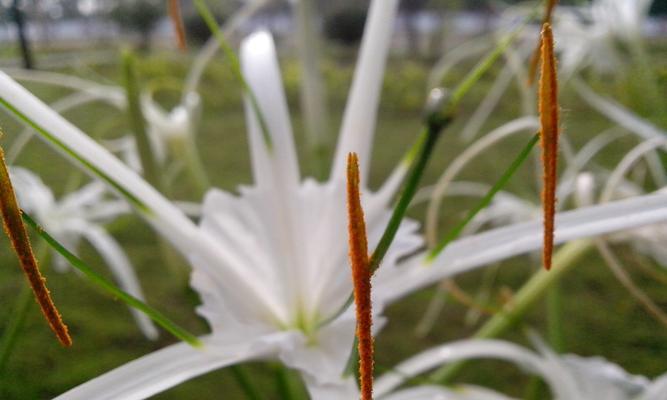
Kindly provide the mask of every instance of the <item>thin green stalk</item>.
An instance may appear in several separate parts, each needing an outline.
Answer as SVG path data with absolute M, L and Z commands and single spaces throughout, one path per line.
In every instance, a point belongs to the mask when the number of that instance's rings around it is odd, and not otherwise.
M 570 242 L 565 245 L 554 255 L 553 262 L 554 267 L 549 271 L 541 269 L 530 278 L 507 304 L 481 327 L 472 337 L 478 339 L 490 339 L 503 335 L 522 319 L 526 312 L 538 302 L 546 292 L 566 274 L 574 269 L 578 260 L 593 248 L 593 239 L 583 239 L 576 241 Z M 450 382 L 460 371 L 466 363 L 458 362 L 442 367 L 431 374 L 432 380 L 446 384 Z
M 125 49 L 122 54 L 122 62 L 124 83 L 127 101 L 127 112 L 129 123 L 137 143 L 137 148 L 144 176 L 147 181 L 160 190 L 164 187 L 160 174 L 158 174 L 158 165 L 151 147 L 146 127 L 145 119 L 140 102 L 140 92 L 134 56 L 130 49 Z
M 208 7 L 205 0 L 194 0 L 194 4 L 198 12 L 212 33 L 217 39 L 222 50 L 229 63 L 231 71 L 235 78 L 242 86 L 247 95 L 249 100 L 258 120 L 267 149 L 271 152 L 273 145 L 268 125 L 262 113 L 255 95 L 251 88 L 245 79 L 242 72 L 239 60 L 215 20 L 215 18 Z
M 18 335 L 22 328 L 29 311 L 33 303 L 32 298 L 33 298 L 31 288 L 27 285 L 22 285 L 21 290 L 17 299 L 11 315 L 2 336 L 0 343 L 0 375 L 4 371 L 6 364 L 14 350 L 18 337 Z
M 42 238 L 47 244 L 61 255 L 75 268 L 81 272 L 90 281 L 102 289 L 114 299 L 119 299 L 126 304 L 137 309 L 145 314 L 155 322 L 176 337 L 196 348 L 200 348 L 203 344 L 197 337 L 179 326 L 157 310 L 142 301 L 118 288 L 112 283 L 96 272 L 83 261 L 64 247 L 35 222 L 33 218 L 25 212 L 22 212 L 22 216 L 25 223 L 33 228 Z
M 451 96 L 451 100 L 448 104 L 444 104 L 445 107 L 442 112 L 446 115 L 451 114 L 454 109 L 458 106 L 463 98 L 470 90 L 493 65 L 504 53 L 508 47 L 512 44 L 527 24 L 531 17 L 529 17 L 514 30 L 499 41 L 495 48 L 470 71 L 452 92 Z
M 449 231 L 438 244 L 437 246 L 430 251 L 425 261 L 429 263 L 435 260 L 438 256 L 446 247 L 450 243 L 458 237 L 465 228 L 481 210 L 488 206 L 498 192 L 506 185 L 517 170 L 523 164 L 530 154 L 533 148 L 539 140 L 539 134 L 535 134 L 528 142 L 499 179 L 489 190 L 481 200 L 467 213 L 466 217 Z
M 294 386 L 294 377 L 292 373 L 288 368 L 281 364 L 275 364 L 275 370 L 276 384 L 278 391 L 280 400 L 297 400 L 303 396 L 298 395 L 297 391 Z
M 19 332 L 22 330 L 24 323 L 33 303 L 31 300 L 33 298 L 31 289 L 28 285 L 23 285 L 15 303 L 12 313 L 0 340 L 0 375 L 4 369 L 15 348 L 17 341 Z M 48 247 L 41 243 L 36 251 L 37 258 L 42 266 L 48 265 L 50 253 Z
M 565 348 L 564 336 L 562 322 L 563 311 L 562 302 L 562 292 L 560 283 L 556 282 L 547 292 L 546 296 L 547 320 L 547 330 L 549 343 L 552 349 L 559 353 L 563 352 Z
M 299 54 L 298 58 L 301 72 L 300 92 L 301 108 L 307 141 L 317 178 L 323 178 L 326 171 L 326 143 L 328 138 L 329 120 L 328 116 L 322 76 L 319 66 L 320 35 L 316 26 L 317 20 L 314 6 L 315 0 L 299 0 L 294 4 L 297 33 L 296 39 Z
M 185 138 L 177 140 L 171 140 L 170 145 L 171 151 L 183 161 L 188 172 L 193 179 L 198 191 L 198 196 L 201 196 L 211 187 L 208 176 L 205 170 L 204 165 L 196 148 L 195 143 L 192 137 L 189 136 Z
M 256 387 L 257 385 L 253 383 L 253 381 L 243 367 L 239 365 L 232 365 L 229 369 L 245 396 L 247 398 L 251 400 L 262 400 L 263 397 Z

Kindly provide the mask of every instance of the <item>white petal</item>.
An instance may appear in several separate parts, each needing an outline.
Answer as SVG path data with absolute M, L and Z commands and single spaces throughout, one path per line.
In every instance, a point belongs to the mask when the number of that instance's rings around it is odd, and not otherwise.
M 452 387 L 451 389 L 440 386 L 421 386 L 405 389 L 380 398 L 380 400 L 516 400 L 511 398 L 490 390 L 478 387 L 466 385 Z
M 303 375 L 304 383 L 305 384 L 311 399 L 324 400 L 331 400 L 354 399 L 359 398 L 359 392 L 355 381 L 353 377 L 343 378 L 338 382 L 332 383 L 324 383 L 318 382 L 308 375 Z
M 339 179 L 345 176 L 347 153 L 355 152 L 359 155 L 361 181 L 365 182 L 368 174 L 371 158 L 371 149 L 374 133 L 377 113 L 384 74 L 385 65 L 398 5 L 398 0 L 373 0 L 370 6 L 361 46 L 360 53 L 351 88 L 348 97 L 331 174 L 334 179 Z
M 496 340 L 464 340 L 432 348 L 416 355 L 399 364 L 390 372 L 385 374 L 375 381 L 374 390 L 377 396 L 381 396 L 390 392 L 410 378 L 447 363 L 463 360 L 482 358 L 491 358 L 509 361 L 528 371 L 539 375 L 549 383 L 552 389 L 563 392 L 568 388 L 569 397 L 563 397 L 569 400 L 587 400 L 575 398 L 576 392 L 572 391 L 573 381 L 561 378 L 561 376 L 552 374 L 553 370 L 544 364 L 543 360 L 535 354 L 517 345 L 507 342 Z
M 417 289 L 436 282 L 446 277 L 451 276 L 502 260 L 520 254 L 540 249 L 542 245 L 542 225 L 539 220 L 496 229 L 472 236 L 459 239 L 451 243 L 430 265 L 426 265 L 417 258 L 413 258 L 410 267 L 398 268 L 394 276 L 389 276 L 381 281 L 376 282 L 376 290 L 385 293 L 387 301 L 393 301 Z M 596 206 L 558 213 L 556 219 L 555 240 L 557 244 L 577 239 L 600 235 L 666 221 L 667 217 L 667 194 L 651 194 Z
M 228 347 L 226 352 L 221 352 L 212 346 L 201 349 L 195 349 L 184 343 L 178 343 L 137 359 L 70 390 L 55 399 L 60 400 L 87 400 L 91 399 L 102 400 L 137 400 L 147 398 L 195 377 L 216 369 L 243 361 L 264 356 L 266 349 L 261 347 L 252 350 L 249 346 Z
M 643 394 L 635 400 L 667 400 L 667 374 L 663 374 L 663 375 L 659 377 L 651 384 L 649 386 Z
M 265 186 L 275 179 L 280 180 L 272 183 L 277 187 L 284 185 L 292 187 L 299 182 L 299 173 L 291 124 L 273 39 L 267 31 L 260 31 L 249 36 L 241 45 L 240 58 L 244 76 L 254 95 L 266 124 L 271 140 L 271 149 L 267 148 L 260 123 L 249 97 L 246 96 L 245 107 L 249 130 L 249 137 L 254 178 L 255 182 L 260 186 Z
M 572 79 L 571 83 L 580 96 L 590 105 L 602 114 L 614 122 L 639 136 L 644 139 L 651 139 L 657 137 L 661 138 L 666 136 L 667 132 L 663 131 L 654 125 L 636 115 L 619 104 L 609 99 L 603 97 L 597 94 L 587 86 L 584 82 L 579 79 Z
M 77 230 L 79 234 L 85 237 L 103 258 L 121 287 L 128 293 L 144 302 L 144 297 L 137 277 L 125 253 L 112 236 L 103 229 L 93 224 L 78 224 L 78 227 L 70 223 L 69 228 Z M 155 340 L 159 334 L 157 328 L 149 317 L 142 312 L 130 306 L 130 311 L 142 332 L 148 339 Z

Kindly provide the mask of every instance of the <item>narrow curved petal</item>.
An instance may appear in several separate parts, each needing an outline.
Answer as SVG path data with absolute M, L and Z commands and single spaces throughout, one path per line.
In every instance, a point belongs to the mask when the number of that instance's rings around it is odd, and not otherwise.
M 448 277 L 517 255 L 541 249 L 541 224 L 538 220 L 496 229 L 454 241 L 429 265 L 417 256 L 408 262 L 409 266 L 391 271 L 376 281 L 376 291 L 382 291 L 385 301 L 393 301 L 413 291 Z M 596 206 L 583 208 L 557 214 L 555 240 L 557 244 L 573 240 L 590 237 L 667 221 L 667 194 L 660 193 L 641 196 Z
M 118 399 L 129 400 L 138 400 L 147 398 L 175 386 L 192 378 L 222 367 L 234 364 L 261 355 L 248 351 L 248 347 L 242 346 L 238 351 L 230 351 L 225 354 L 221 354 L 206 347 L 202 349 L 196 349 L 184 343 L 177 343 L 133 361 L 72 389 L 56 398 L 56 400 L 114 400 Z
M 246 95 L 245 106 L 246 114 L 249 130 L 249 138 L 254 179 L 258 186 L 264 186 L 272 183 L 279 187 L 286 184 L 291 188 L 299 182 L 299 172 L 292 131 L 287 104 L 273 39 L 267 31 L 259 31 L 249 36 L 241 45 L 240 58 L 244 76 L 257 101 L 259 109 L 265 121 L 271 141 L 269 147 L 265 141 L 264 134 L 256 112 L 248 95 Z M 279 182 L 270 182 L 277 178 Z
M 368 175 L 371 158 L 371 148 L 374 134 L 376 119 L 386 60 L 398 6 L 398 0 L 373 0 L 370 5 L 359 57 L 348 99 L 346 106 L 332 170 L 330 175 L 335 179 L 344 179 L 346 168 L 346 158 L 348 153 L 353 152 L 358 154 L 360 161 L 360 175 L 363 183 Z
M 86 238 L 102 257 L 109 267 L 112 273 L 121 286 L 126 292 L 143 301 L 144 297 L 136 274 L 123 250 L 113 238 L 104 229 L 92 224 L 83 223 L 75 225 L 70 225 L 69 228 L 77 230 L 79 234 Z M 145 314 L 134 308 L 130 307 L 130 311 L 142 332 L 148 339 L 155 340 L 159 335 L 157 328 L 149 317 Z
M 380 400 L 516 400 L 513 398 L 507 397 L 501 394 L 479 387 L 465 385 L 461 386 L 456 386 L 450 389 L 440 386 L 420 386 L 413 388 L 405 389 L 380 398 Z
M 539 374 L 549 383 L 550 387 L 564 399 L 575 400 L 580 400 L 577 395 L 575 382 L 567 375 L 554 373 L 554 369 L 541 358 L 532 352 L 512 343 L 496 340 L 463 340 L 463 341 L 447 344 L 430 349 L 418 354 L 399 364 L 390 372 L 377 379 L 375 383 L 375 394 L 379 397 L 390 392 L 410 378 L 439 366 L 461 360 L 484 358 L 491 358 L 509 361 L 532 373 Z
M 331 400 L 354 399 L 359 398 L 359 390 L 353 377 L 341 378 L 339 382 L 329 382 L 325 383 L 319 382 L 312 377 L 306 374 L 302 374 L 305 384 L 311 399 L 324 400 Z
M 587 86 L 584 82 L 579 79 L 572 79 L 572 84 L 577 92 L 587 103 L 612 121 L 634 133 L 644 139 L 651 139 L 657 137 L 664 137 L 667 133 L 649 122 L 641 118 L 614 101 L 603 97 L 597 94 Z

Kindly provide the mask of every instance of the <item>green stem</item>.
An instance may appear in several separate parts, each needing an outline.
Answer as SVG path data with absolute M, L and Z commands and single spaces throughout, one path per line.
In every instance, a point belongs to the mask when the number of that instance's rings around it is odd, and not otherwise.
M 194 4 L 198 12 L 212 33 L 216 38 L 225 56 L 229 63 L 231 71 L 235 78 L 242 86 L 249 100 L 258 120 L 267 149 L 271 152 L 273 145 L 268 125 L 262 113 L 255 95 L 251 88 L 245 79 L 242 72 L 239 60 L 215 20 L 215 18 L 208 7 L 205 0 L 194 0 Z
M 486 339 L 495 338 L 504 334 L 524 317 L 527 311 L 537 303 L 547 291 L 567 273 L 573 269 L 577 261 L 593 247 L 593 239 L 584 239 L 570 242 L 565 245 L 553 256 L 553 268 L 549 271 L 541 269 L 531 277 L 508 303 L 504 306 L 502 310 L 486 322 L 472 337 L 478 339 Z M 449 383 L 460 371 L 466 363 L 459 362 L 443 366 L 430 375 L 432 380 L 443 383 Z
M 464 219 L 460 222 L 446 234 L 436 247 L 432 249 L 426 258 L 427 263 L 434 261 L 441 252 L 445 249 L 447 245 L 458 237 L 465 228 L 481 210 L 488 206 L 498 192 L 503 188 L 518 169 L 529 156 L 533 148 L 539 140 L 539 134 L 535 134 L 512 162 L 500 178 L 477 204 L 475 207 L 470 210 Z
M 201 196 L 211 187 L 209 179 L 192 137 L 189 137 L 177 140 L 170 141 L 170 147 L 173 153 L 183 161 L 188 172 L 193 179 L 198 191 L 198 196 Z
M 251 400 L 262 400 L 262 395 L 257 389 L 253 381 L 243 367 L 239 365 L 233 365 L 229 369 L 246 397 Z
M 144 117 L 140 102 L 140 92 L 134 57 L 130 49 L 125 49 L 122 54 L 123 73 L 127 102 L 127 111 L 129 120 L 129 124 L 134 134 L 136 141 L 144 176 L 148 182 L 160 190 L 164 187 L 162 180 L 158 174 L 158 166 L 151 148 Z
M 562 323 L 562 317 L 563 313 L 562 306 L 562 293 L 560 283 L 556 282 L 547 292 L 546 296 L 547 318 L 547 329 L 549 342 L 552 349 L 559 353 L 563 352 L 565 347 L 564 342 L 564 337 Z
M 0 375 L 3 371 L 15 348 L 19 334 L 23 327 L 27 316 L 31 308 L 33 296 L 32 291 L 29 285 L 22 285 L 21 290 L 17 299 L 12 313 L 0 340 Z M 40 263 L 43 267 L 49 263 L 49 251 L 48 247 L 41 244 L 37 250 L 37 259 Z
M 85 277 L 115 299 L 119 299 L 126 304 L 137 309 L 145 314 L 155 322 L 176 337 L 194 347 L 199 348 L 204 344 L 194 335 L 179 326 L 157 310 L 142 301 L 118 288 L 112 283 L 102 276 L 97 273 L 79 258 L 64 247 L 35 222 L 34 219 L 25 212 L 22 212 L 22 216 L 25 223 L 33 228 L 45 241 L 52 248 L 65 258 L 73 267 L 82 272 Z

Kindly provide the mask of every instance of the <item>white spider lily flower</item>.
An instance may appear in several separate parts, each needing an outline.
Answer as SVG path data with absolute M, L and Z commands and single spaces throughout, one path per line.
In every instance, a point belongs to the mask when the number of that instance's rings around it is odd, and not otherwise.
M 141 95 L 141 105 L 147 124 L 148 133 L 152 148 L 158 162 L 164 163 L 170 151 L 175 146 L 182 146 L 185 141 L 192 140 L 195 134 L 197 125 L 201 115 L 201 102 L 200 97 L 197 92 L 187 92 L 183 97 L 182 102 L 169 111 L 165 110 L 153 99 L 152 92 L 148 91 Z
M 621 41 L 630 46 L 634 45 L 641 37 L 641 30 L 646 20 L 652 0 L 595 0 L 590 5 L 579 7 L 561 7 L 556 15 L 554 28 L 557 36 L 561 38 L 556 44 L 557 48 L 562 52 L 561 65 L 567 73 L 573 72 L 587 65 L 591 65 L 600 72 L 612 72 L 621 62 L 623 58 L 618 52 L 616 42 Z
M 122 288 L 137 298 L 143 299 L 143 294 L 137 277 L 129 260 L 119 244 L 104 228 L 101 224 L 108 222 L 116 217 L 129 211 L 125 203 L 108 199 L 106 186 L 100 182 L 92 182 L 73 192 L 66 195 L 61 200 L 56 200 L 52 192 L 41 180 L 38 176 L 26 169 L 12 166 L 10 172 L 20 206 L 29 213 L 34 215 L 37 221 L 64 246 L 72 251 L 76 250 L 82 240 L 87 240 L 105 261 Z M 158 336 L 158 332 L 152 321 L 144 314 L 135 309 L 129 308 L 139 328 L 146 337 L 154 341 Z M 63 273 L 69 264 L 56 252 L 55 267 Z
M 202 294 L 203 305 L 198 309 L 211 324 L 211 333 L 202 338 L 202 350 L 180 343 L 158 350 L 88 382 L 62 395 L 60 399 L 141 399 L 217 368 L 255 359 L 277 359 L 301 372 L 313 399 L 345 399 L 355 382 L 341 377 L 353 341 L 355 320 L 350 309 L 328 322 L 352 292 L 347 261 L 343 172 L 335 170 L 329 182 L 301 181 L 283 89 L 271 38 L 265 33 L 255 34 L 243 43 L 242 62 L 247 81 L 257 96 L 258 106 L 264 116 L 270 141 L 264 136 L 253 107 L 246 103 L 254 186 L 241 188 L 238 196 L 214 189 L 206 195 L 200 227 L 126 166 L 4 74 L 0 74 L 0 102 L 19 117 L 32 123 L 43 137 L 127 199 L 139 213 L 189 259 L 193 267 L 192 286 Z M 408 258 L 422 243 L 413 222 L 405 220 L 383 264 L 374 279 L 374 309 L 378 315 L 388 303 L 440 279 L 540 248 L 542 242 L 540 221 L 518 224 L 453 241 L 435 260 L 428 260 L 422 252 Z M 380 86 L 383 62 L 388 44 L 387 24 L 392 24 L 398 1 L 374 0 L 356 76 L 375 79 L 355 79 L 349 102 L 362 108 L 346 107 L 346 117 L 356 129 L 343 129 L 336 157 L 355 150 L 363 160 L 369 160 L 374 126 L 363 118 L 374 118 Z M 555 239 L 559 243 L 667 220 L 667 196 L 661 193 L 559 214 Z M 389 215 L 389 202 L 400 180 L 390 178 L 379 192 L 362 191 L 371 247 L 376 241 Z

